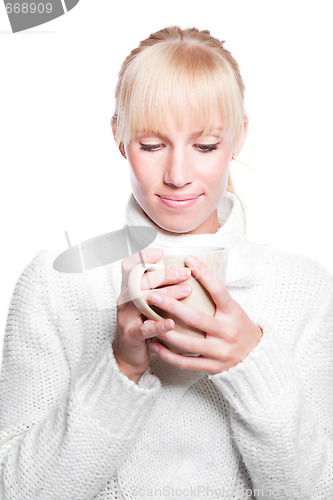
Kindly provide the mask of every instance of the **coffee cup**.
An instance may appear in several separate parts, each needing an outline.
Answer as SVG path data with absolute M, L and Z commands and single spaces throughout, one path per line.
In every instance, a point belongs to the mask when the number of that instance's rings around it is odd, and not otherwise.
M 145 298 L 151 291 L 141 290 L 141 279 L 144 273 L 156 270 L 161 270 L 171 268 L 185 267 L 185 260 L 188 255 L 194 255 L 200 260 L 219 278 L 225 282 L 227 263 L 227 249 L 221 248 L 208 247 L 204 248 L 179 248 L 168 249 L 164 250 L 162 258 L 156 264 L 143 262 L 137 265 L 129 272 L 128 285 L 129 296 L 139 310 L 149 319 L 158 321 L 167 318 L 172 318 L 175 323 L 174 331 L 196 337 L 205 337 L 205 332 L 189 325 L 185 323 L 177 317 L 155 306 L 148 305 Z M 197 309 L 211 316 L 214 316 L 216 307 L 214 302 L 208 291 L 200 282 L 201 281 L 192 275 L 181 283 L 191 285 L 191 292 L 187 297 L 178 300 L 189 306 Z M 183 351 L 160 339 L 157 340 L 174 352 L 189 356 L 198 356 L 197 354 L 189 353 Z

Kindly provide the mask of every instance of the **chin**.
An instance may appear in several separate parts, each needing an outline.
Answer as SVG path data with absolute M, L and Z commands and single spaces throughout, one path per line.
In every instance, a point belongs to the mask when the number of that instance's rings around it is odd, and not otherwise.
M 193 214 L 190 220 L 185 221 L 184 216 L 185 214 L 178 217 L 173 216 L 161 217 L 160 211 L 155 206 L 153 210 L 152 207 L 146 207 L 144 203 L 140 203 L 136 197 L 136 199 L 141 208 L 153 223 L 159 228 L 167 232 L 177 234 L 188 233 L 196 230 L 203 222 L 202 220 L 193 221 Z M 182 221 L 180 220 L 182 217 Z
M 200 222 L 197 224 L 190 225 L 178 224 L 180 225 L 175 224 L 165 223 L 157 218 L 154 218 L 150 217 L 157 226 L 163 230 L 169 232 L 177 234 L 183 233 L 187 233 L 193 231 L 199 227 L 200 226 Z

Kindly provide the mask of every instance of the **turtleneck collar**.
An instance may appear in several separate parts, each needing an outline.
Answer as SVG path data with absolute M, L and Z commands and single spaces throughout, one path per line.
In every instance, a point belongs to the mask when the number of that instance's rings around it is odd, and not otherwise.
M 128 201 L 125 218 L 125 224 L 131 226 L 149 226 L 154 227 L 157 231 L 157 237 L 149 247 L 159 247 L 163 248 L 180 247 L 198 247 L 202 248 L 207 247 L 219 247 L 228 249 L 228 261 L 226 283 L 227 286 L 248 286 L 253 284 L 253 278 L 251 270 L 246 254 L 245 227 L 243 211 L 239 199 L 233 194 L 227 191 L 217 207 L 219 224 L 219 228 L 217 232 L 212 234 L 170 234 L 158 227 L 147 215 L 142 209 L 132 194 Z

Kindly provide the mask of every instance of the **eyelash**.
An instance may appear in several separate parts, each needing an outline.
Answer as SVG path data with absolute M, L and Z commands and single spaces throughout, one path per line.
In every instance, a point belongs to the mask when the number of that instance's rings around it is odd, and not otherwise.
M 212 151 L 214 151 L 218 149 L 218 144 L 213 144 L 209 145 L 195 145 L 201 153 L 208 153 Z M 140 149 L 145 151 L 152 152 L 157 151 L 161 146 L 162 148 L 163 144 L 156 144 L 152 145 L 148 144 L 144 144 L 140 143 Z
M 217 144 L 213 144 L 211 145 L 196 145 L 200 151 L 200 152 L 205 153 L 206 153 L 217 150 L 218 146 Z
M 156 144 L 152 145 L 148 144 L 144 144 L 140 143 L 140 149 L 146 151 L 150 152 L 155 151 L 163 145 L 161 144 Z

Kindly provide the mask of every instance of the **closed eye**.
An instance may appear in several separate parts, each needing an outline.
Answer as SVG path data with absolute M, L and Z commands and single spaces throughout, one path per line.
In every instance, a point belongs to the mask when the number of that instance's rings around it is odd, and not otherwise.
M 146 144 L 140 143 L 140 149 L 146 151 L 155 151 L 159 149 L 164 145 L 162 144 Z
M 206 153 L 217 150 L 219 143 L 215 143 L 217 144 L 196 144 L 193 146 L 203 153 Z M 140 149 L 142 150 L 151 152 L 156 151 L 160 149 L 164 146 L 161 142 L 161 144 L 146 144 L 140 143 Z
M 195 144 L 195 147 L 201 152 L 206 153 L 217 150 L 218 144 L 218 143 L 214 144 L 209 144 L 205 145 Z

